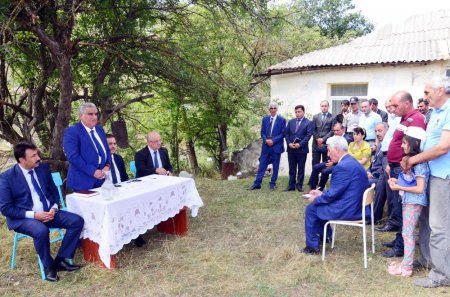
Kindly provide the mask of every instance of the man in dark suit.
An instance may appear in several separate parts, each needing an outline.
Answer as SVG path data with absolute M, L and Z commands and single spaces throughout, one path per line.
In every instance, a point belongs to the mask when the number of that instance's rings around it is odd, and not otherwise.
M 327 152 L 326 143 L 327 139 L 333 135 L 332 128 L 333 122 L 333 118 L 332 114 L 328 112 L 329 106 L 328 101 L 323 101 L 320 103 L 321 113 L 314 115 L 312 120 L 314 128 L 312 150 L 312 165 L 322 162 L 326 162 L 327 156 Z
M 147 136 L 147 146 L 146 146 L 135 154 L 136 178 L 137 178 L 154 174 L 163 175 L 168 175 L 172 172 L 172 168 L 169 157 L 167 149 L 161 146 L 162 141 L 160 135 L 154 131 L 150 131 Z M 140 247 L 146 243 L 143 237 L 140 235 L 134 240 L 135 246 Z
M 278 104 L 272 101 L 269 105 L 269 111 L 270 115 L 264 117 L 262 121 L 261 130 L 261 137 L 263 141 L 257 174 L 253 185 L 249 190 L 261 189 L 262 180 L 269 164 L 272 163 L 273 170 L 270 183 L 270 189 L 275 190 L 277 180 L 280 160 L 281 155 L 284 151 L 284 136 L 286 125 L 286 120 L 282 116 L 277 114 Z
M 369 100 L 370 107 L 372 111 L 380 115 L 382 122 L 388 122 L 388 113 L 378 108 L 378 100 L 375 98 L 373 98 Z
M 348 144 L 344 137 L 334 136 L 328 139 L 327 144 L 328 154 L 332 162 L 338 163 L 333 169 L 329 191 L 322 192 L 318 190 L 313 190 L 310 192 L 311 196 L 307 201 L 311 204 L 306 207 L 305 220 L 306 246 L 301 252 L 308 254 L 319 254 L 319 236 L 322 234 L 325 223 L 330 220 L 354 220 L 361 219 L 362 200 L 362 196 L 368 185 L 368 181 L 366 172 L 361 164 L 355 159 L 347 153 Z
M 375 151 L 374 158 L 367 172 L 369 180 L 369 185 L 376 183 L 375 191 L 374 214 L 374 218 L 375 224 L 379 224 L 381 220 L 383 215 L 383 211 L 386 199 L 386 179 L 384 175 L 384 170 L 387 163 L 386 157 L 382 150 L 382 142 L 387 132 L 389 127 L 386 122 L 382 122 L 377 124 L 375 128 L 378 144 Z
M 126 181 L 129 179 L 126 170 L 124 161 L 122 157 L 118 154 L 117 153 L 117 144 L 116 140 L 114 136 L 110 134 L 107 134 L 107 141 L 111 154 L 111 166 L 110 166 L 113 182 L 114 184 Z
M 86 102 L 79 107 L 79 114 L 80 122 L 66 129 L 64 134 L 63 141 L 64 150 L 69 163 L 69 167 L 67 179 L 67 187 L 71 188 L 75 191 L 86 190 L 99 187 L 103 184 L 105 177 L 105 173 L 110 170 L 111 156 L 107 143 L 105 133 L 101 126 L 97 125 L 98 113 L 96 106 L 92 103 Z
M 312 122 L 308 119 L 304 117 L 305 110 L 303 105 L 297 105 L 295 108 L 295 114 L 296 118 L 289 121 L 286 128 L 285 137 L 287 145 L 287 149 L 289 166 L 289 184 L 285 191 L 293 191 L 297 190 L 303 192 L 304 171 L 307 155 L 309 152 L 309 148 L 308 143 L 313 133 L 313 129 Z M 297 182 L 295 181 L 297 176 Z
M 79 266 L 67 263 L 65 259 L 73 259 L 78 240 L 84 224 L 83 218 L 75 214 L 59 209 L 59 196 L 58 191 L 52 179 L 51 173 L 46 164 L 41 164 L 37 148 L 34 144 L 23 142 L 16 145 L 14 149 L 14 155 L 18 163 L 0 175 L 0 211 L 5 217 L 9 229 L 33 237 L 35 248 L 43 264 L 47 281 L 58 281 L 57 271 L 78 271 Z M 54 260 L 50 253 L 49 228 L 65 228 L 66 232 L 57 256 Z
M 139 177 L 155 174 L 164 175 L 168 175 L 172 172 L 172 168 L 169 157 L 167 149 L 161 146 L 161 137 L 157 132 L 153 131 L 148 133 L 147 138 L 147 146 L 142 149 L 135 154 L 136 175 L 137 179 Z

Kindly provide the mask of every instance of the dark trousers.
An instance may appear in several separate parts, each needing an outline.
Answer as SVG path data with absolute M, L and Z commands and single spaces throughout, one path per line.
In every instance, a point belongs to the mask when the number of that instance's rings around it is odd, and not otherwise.
M 305 165 L 307 157 L 307 153 L 293 153 L 289 152 L 288 154 L 289 172 L 289 183 L 288 188 L 294 189 L 297 186 L 301 188 L 303 187 L 304 177 Z M 297 176 L 297 181 L 296 179 Z
M 312 151 L 312 166 L 314 166 L 314 165 L 322 162 L 326 162 L 327 160 L 327 152 L 320 152 L 316 151 L 316 146 L 313 146 Z
M 35 219 L 29 219 L 14 231 L 31 236 L 33 239 L 35 248 L 45 268 L 53 266 L 53 259 L 50 253 L 49 228 L 59 228 L 66 229 L 64 237 L 57 255 L 58 257 L 71 259 L 73 258 L 84 223 L 83 218 L 76 214 L 61 210 L 56 213 L 54 220 L 44 223 Z
M 273 170 L 270 183 L 270 186 L 273 187 L 277 184 L 276 183 L 278 175 L 280 159 L 281 153 L 275 153 L 271 148 L 268 152 L 262 153 L 260 157 L 260 161 L 255 181 L 254 182 L 254 186 L 260 186 L 270 161 L 272 162 L 272 166 Z
M 317 212 L 317 205 L 311 204 L 306 207 L 305 216 L 305 227 L 306 245 L 313 248 L 319 248 L 319 241 L 320 237 L 323 237 L 323 230 L 324 226 L 327 221 L 319 218 Z M 331 228 L 332 227 L 328 226 L 327 231 L 327 237 L 331 239 L 332 233 Z
M 397 223 L 400 230 L 396 233 L 395 244 L 394 248 L 402 252 L 404 248 L 404 244 L 402 236 L 402 228 L 403 224 L 402 211 L 402 205 L 400 197 L 398 191 L 392 191 L 387 183 L 386 186 L 387 199 L 390 206 L 391 204 L 392 214 L 390 220 Z M 390 177 L 397 178 L 401 171 L 401 167 L 390 168 Z
M 319 181 L 319 186 L 321 191 L 323 191 L 329 178 L 329 175 L 332 173 L 333 167 L 326 167 L 326 163 L 322 162 L 314 165 L 311 174 L 308 184 L 309 185 L 311 189 L 316 189 L 318 183 Z M 321 174 L 320 177 L 320 183 L 319 180 L 319 174 Z
M 379 222 L 383 217 L 383 212 L 386 201 L 386 190 L 387 180 L 386 175 L 385 173 L 381 173 L 381 174 L 377 179 L 373 179 L 369 180 L 369 185 L 376 183 L 375 190 L 374 215 L 374 222 Z M 392 216 L 391 215 L 391 207 L 388 207 L 388 217 Z

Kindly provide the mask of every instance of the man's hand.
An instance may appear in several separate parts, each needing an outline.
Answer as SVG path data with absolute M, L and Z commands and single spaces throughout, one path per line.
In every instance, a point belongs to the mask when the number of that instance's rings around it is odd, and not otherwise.
M 390 185 L 391 190 L 396 191 L 400 190 L 399 189 L 399 187 L 397 183 L 397 179 L 395 178 L 389 178 L 388 181 L 389 187 Z
M 99 169 L 97 169 L 94 173 L 94 177 L 98 179 L 104 179 L 105 177 L 105 175 L 103 171 Z
M 290 143 L 288 146 L 292 149 L 295 149 L 295 144 L 294 143 Z
M 368 179 L 373 179 L 373 175 L 369 172 L 367 172 Z
M 156 168 L 155 172 L 159 175 L 167 175 L 167 171 L 163 168 Z
M 327 169 L 328 168 L 332 167 L 334 163 L 332 161 L 328 161 L 326 164 Z
M 385 169 L 385 171 L 388 176 L 389 178 L 390 176 L 390 167 L 388 164 Z
M 320 138 L 316 139 L 316 141 L 317 145 L 321 148 L 323 144 L 324 141 L 323 138 Z
M 322 192 L 319 190 L 312 190 L 308 193 L 312 196 L 308 199 L 308 203 L 311 204 L 312 204 L 316 197 L 320 196 L 321 194 L 322 196 Z
M 44 222 L 44 223 L 49 221 L 53 220 L 55 212 L 55 210 L 51 210 L 48 212 L 35 212 L 34 218 L 37 220 Z
M 406 172 L 410 170 L 411 166 L 409 163 L 409 156 L 405 156 L 401 159 L 403 160 L 400 162 L 401 167 L 404 172 Z
M 273 140 L 271 139 L 266 139 L 266 143 L 270 148 L 273 144 Z

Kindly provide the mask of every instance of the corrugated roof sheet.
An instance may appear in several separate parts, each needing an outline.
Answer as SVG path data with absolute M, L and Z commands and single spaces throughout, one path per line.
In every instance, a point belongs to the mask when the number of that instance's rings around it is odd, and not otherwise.
M 313 69 L 349 66 L 358 66 L 378 64 L 416 63 L 440 60 L 448 60 L 450 51 L 450 9 L 447 9 L 410 17 L 401 23 L 385 25 L 367 35 L 358 38 L 348 43 L 337 46 L 308 53 L 282 62 L 267 68 L 267 75 L 301 71 Z

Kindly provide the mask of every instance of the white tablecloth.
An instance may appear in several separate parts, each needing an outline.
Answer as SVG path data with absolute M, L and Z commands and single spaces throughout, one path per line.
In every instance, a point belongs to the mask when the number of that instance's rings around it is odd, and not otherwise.
M 126 244 L 139 235 L 144 233 L 159 223 L 175 216 L 185 206 L 191 209 L 192 218 L 197 216 L 198 209 L 204 205 L 198 193 L 193 179 L 169 176 L 153 175 L 139 178 L 142 181 L 121 183 L 121 187 L 115 188 L 116 192 L 112 200 L 107 200 L 101 195 L 86 198 L 70 194 L 66 198 L 68 211 L 78 214 L 84 218 L 85 222 L 82 237 L 89 239 L 99 244 L 99 256 L 106 267 L 110 268 L 110 255 L 116 254 Z M 101 192 L 101 188 L 93 190 Z

